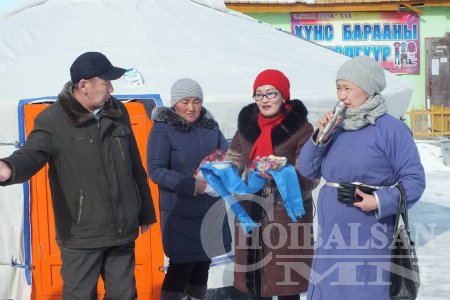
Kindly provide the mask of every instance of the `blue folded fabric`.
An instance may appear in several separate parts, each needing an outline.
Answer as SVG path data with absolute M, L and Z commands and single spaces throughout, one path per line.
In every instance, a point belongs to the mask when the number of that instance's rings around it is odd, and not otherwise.
M 214 168 L 209 162 L 200 168 L 205 179 L 208 183 L 229 205 L 238 220 L 240 225 L 244 232 L 248 234 L 252 231 L 252 229 L 258 226 L 251 218 L 242 207 L 239 203 L 233 196 L 229 190 L 225 187 L 224 182 L 226 182 L 231 185 L 232 180 L 235 184 L 239 185 L 239 183 L 235 181 L 235 177 L 238 177 L 236 170 L 232 167 L 227 168 L 225 172 L 219 172 L 224 170 Z M 232 174 L 234 172 L 235 176 Z
M 248 181 L 246 184 L 239 175 L 234 167 L 230 167 L 222 169 L 216 169 L 212 163 L 207 163 L 200 167 L 204 177 L 212 188 L 226 201 L 229 203 L 232 209 L 242 226 L 246 228 L 246 233 L 257 225 L 254 222 L 231 194 L 253 194 L 262 189 L 268 180 L 260 176 L 258 171 L 249 172 Z M 267 172 L 274 178 L 288 215 L 293 222 L 297 222 L 297 218 L 303 216 L 305 212 L 299 184 L 296 171 L 292 165 L 288 164 L 280 170 L 271 170 Z
M 254 222 L 251 218 L 246 212 L 235 198 L 230 194 L 230 195 L 223 197 L 223 198 L 228 204 L 238 220 L 242 230 L 248 234 L 255 228 L 259 226 L 260 224 Z
M 305 211 L 297 174 L 293 166 L 288 164 L 281 169 L 277 171 L 271 170 L 267 172 L 274 178 L 279 192 L 283 200 L 284 205 L 289 216 L 293 222 L 297 222 L 297 218 L 300 218 L 305 215 Z
M 205 172 L 214 174 L 216 176 L 211 178 L 211 180 L 219 180 L 222 184 L 225 189 L 230 193 L 242 195 L 247 194 L 253 194 L 257 192 L 262 189 L 268 180 L 262 177 L 256 172 L 250 172 L 248 179 L 248 183 L 245 183 L 242 179 L 238 174 L 236 169 L 230 166 L 226 168 L 220 169 L 215 168 L 213 164 L 207 163 L 200 167 L 200 168 L 206 180 L 211 184 L 205 176 Z M 219 194 L 221 193 L 216 190 Z

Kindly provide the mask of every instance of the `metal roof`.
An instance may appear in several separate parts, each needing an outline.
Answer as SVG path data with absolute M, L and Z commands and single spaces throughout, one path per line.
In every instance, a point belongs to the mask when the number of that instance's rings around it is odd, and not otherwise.
M 228 3 L 234 3 L 253 4 L 293 4 L 299 2 L 303 2 L 305 1 L 287 0 L 244 0 L 246 1 L 240 0 L 226 0 L 223 2 Z
M 231 3 L 236 4 L 293 4 L 297 3 L 320 4 L 338 4 L 359 3 L 363 4 L 372 3 L 383 3 L 404 2 L 408 2 L 411 0 L 226 0 L 223 2 L 231 4 Z

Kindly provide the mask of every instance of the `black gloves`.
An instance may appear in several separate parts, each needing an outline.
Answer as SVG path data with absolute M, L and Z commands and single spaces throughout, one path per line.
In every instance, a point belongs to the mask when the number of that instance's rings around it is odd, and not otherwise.
M 368 194 L 372 194 L 372 193 L 377 190 L 375 188 L 371 188 L 363 185 L 359 185 L 350 183 L 340 183 L 340 187 L 337 188 L 338 192 L 338 201 L 342 203 L 352 203 L 362 201 L 362 198 L 356 195 L 356 187 L 363 192 Z

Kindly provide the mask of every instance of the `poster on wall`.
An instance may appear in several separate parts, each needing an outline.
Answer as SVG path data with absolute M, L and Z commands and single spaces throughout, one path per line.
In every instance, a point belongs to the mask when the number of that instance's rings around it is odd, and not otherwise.
M 383 68 L 393 73 L 402 74 L 419 74 L 420 67 L 419 42 L 419 15 L 411 12 L 354 12 L 348 13 L 336 12 L 324 13 L 291 13 L 291 32 L 295 35 L 351 57 L 362 55 L 370 56 L 377 60 Z

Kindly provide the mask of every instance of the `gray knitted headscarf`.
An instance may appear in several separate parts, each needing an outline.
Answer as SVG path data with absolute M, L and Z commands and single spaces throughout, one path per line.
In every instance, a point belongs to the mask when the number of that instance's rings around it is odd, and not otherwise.
M 185 98 L 192 97 L 197 98 L 203 102 L 203 92 L 201 87 L 199 83 L 192 79 L 187 78 L 183 78 L 178 80 L 172 85 L 171 92 L 171 107 L 173 107 L 181 100 Z
M 380 93 L 386 87 L 385 74 L 383 68 L 373 59 L 366 56 L 358 56 L 344 63 L 337 72 L 336 81 L 341 80 L 346 80 L 352 82 L 366 92 L 369 96 L 366 102 L 358 108 L 348 109 L 345 112 L 341 126 L 347 130 L 358 130 L 370 124 L 375 124 L 375 120 L 387 112 L 387 106 L 385 100 Z

